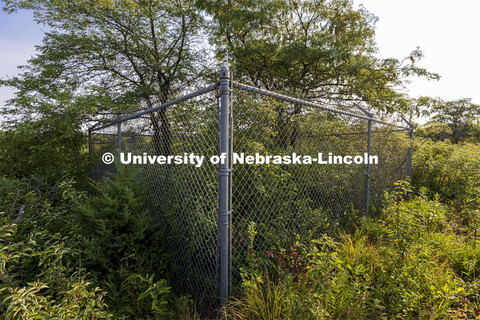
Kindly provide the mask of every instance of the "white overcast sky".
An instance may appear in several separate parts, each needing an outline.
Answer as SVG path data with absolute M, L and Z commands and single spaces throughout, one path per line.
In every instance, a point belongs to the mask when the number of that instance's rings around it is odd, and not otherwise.
M 480 20 L 480 0 L 460 0 L 454 1 L 436 0 L 404 0 L 400 1 L 384 0 L 354 0 L 355 8 L 362 4 L 371 12 L 380 18 L 376 26 L 376 39 L 380 50 L 378 55 L 383 58 L 392 57 L 402 59 L 418 46 L 425 52 L 425 58 L 418 64 L 441 75 L 441 81 L 413 80 L 409 86 L 410 94 L 414 97 L 422 95 L 437 97 L 447 100 L 462 98 L 472 98 L 473 102 L 480 103 Z M 40 43 L 42 38 L 41 28 L 34 23 L 30 12 L 21 11 L 15 14 L 8 15 L 1 11 L 0 16 L 0 77 L 14 76 L 18 70 L 16 66 L 24 64 L 35 52 L 34 45 Z M 13 97 L 12 89 L 0 87 L 0 106 L 4 104 L 4 100 Z
M 406 56 L 419 45 L 426 56 L 417 64 L 433 72 L 439 73 L 441 77 L 440 81 L 413 80 L 409 86 L 410 94 L 414 97 L 422 95 L 426 96 L 439 97 L 445 100 L 453 100 L 461 98 L 472 98 L 473 102 L 480 104 L 480 0 L 458 0 L 454 1 L 438 0 L 403 0 L 399 1 L 385 0 L 354 0 L 355 7 L 363 3 L 365 8 L 377 16 L 379 20 L 376 25 L 376 40 L 380 50 L 379 56 L 383 58 L 391 57 L 402 58 Z

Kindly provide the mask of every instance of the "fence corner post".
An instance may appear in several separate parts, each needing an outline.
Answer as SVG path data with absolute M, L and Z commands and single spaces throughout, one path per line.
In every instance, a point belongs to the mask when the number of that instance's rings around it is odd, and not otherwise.
M 218 214 L 219 258 L 219 288 L 220 306 L 223 307 L 227 302 L 229 294 L 229 224 L 230 217 L 229 206 L 229 156 L 229 119 L 229 106 L 230 84 L 230 76 L 226 60 L 220 71 L 220 95 L 221 99 L 220 114 L 220 149 L 219 151 L 221 160 L 219 164 L 219 210 Z

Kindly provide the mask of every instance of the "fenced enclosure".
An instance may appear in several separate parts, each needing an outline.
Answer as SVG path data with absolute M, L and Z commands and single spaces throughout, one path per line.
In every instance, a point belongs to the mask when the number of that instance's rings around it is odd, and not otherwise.
M 220 81 L 151 109 L 124 116 L 106 124 L 97 124 L 89 130 L 90 152 L 99 156 L 107 152 L 117 155 L 121 153 L 144 156 L 162 155 L 188 157 L 192 154 L 206 157 L 202 164 L 137 164 L 139 181 L 148 191 L 153 214 L 160 221 L 171 258 L 174 277 L 168 280 L 177 291 L 191 295 L 200 309 L 213 310 L 231 294 L 241 282 L 240 271 L 247 263 L 247 257 L 252 248 L 258 256 L 287 249 L 296 241 L 306 241 L 346 228 L 361 216 L 371 214 L 372 208 L 380 206 L 383 194 L 395 182 L 410 174 L 413 130 L 412 125 L 382 121 L 364 108 L 352 105 L 350 109 L 330 106 L 309 100 L 306 96 L 282 94 L 233 81 L 224 65 L 220 71 Z M 306 164 L 274 162 L 259 164 L 234 164 L 235 154 L 289 157 L 294 154 L 317 158 L 321 152 L 325 161 L 329 156 L 377 156 L 379 164 Z M 117 161 L 109 165 L 98 163 L 93 176 L 100 179 L 105 172 L 114 171 L 119 162 L 117 157 Z M 223 163 L 213 164 L 209 159 L 213 156 L 227 155 Z

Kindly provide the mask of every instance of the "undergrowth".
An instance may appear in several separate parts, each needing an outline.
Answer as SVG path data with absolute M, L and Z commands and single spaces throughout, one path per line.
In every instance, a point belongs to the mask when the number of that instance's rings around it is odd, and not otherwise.
M 476 236 L 476 228 L 478 217 L 478 207 L 459 208 L 440 202 L 440 195 L 428 196 L 430 192 L 424 187 L 414 192 L 407 182 L 399 182 L 395 190 L 385 196 L 385 207 L 381 214 L 373 220 L 364 220 L 352 234 L 343 233 L 333 238 L 328 236 L 305 243 L 293 243 L 290 251 L 269 253 L 270 260 L 249 259 L 250 265 L 243 274 L 243 294 L 230 302 L 223 312 L 226 319 L 475 319 L 480 312 L 480 244 Z M 464 195 L 472 201 L 478 200 L 479 194 Z M 470 210 L 469 220 L 461 213 Z

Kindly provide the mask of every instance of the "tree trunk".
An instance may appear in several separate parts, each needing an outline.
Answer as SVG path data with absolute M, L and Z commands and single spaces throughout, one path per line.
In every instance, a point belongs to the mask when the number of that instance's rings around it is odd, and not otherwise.
M 167 116 L 167 108 L 163 108 L 159 110 L 150 114 L 150 118 L 153 128 L 153 148 L 156 155 L 164 155 L 166 156 L 171 155 L 171 133 Z M 148 103 L 150 109 L 153 105 L 149 100 Z
M 296 142 L 297 141 L 299 128 L 298 127 L 298 122 L 297 115 L 299 115 L 300 114 L 302 110 L 302 106 L 298 103 L 297 102 L 294 106 L 293 114 L 292 119 L 293 117 L 292 123 L 293 121 L 292 126 L 293 126 L 291 135 L 290 142 L 291 147 L 295 148 Z

